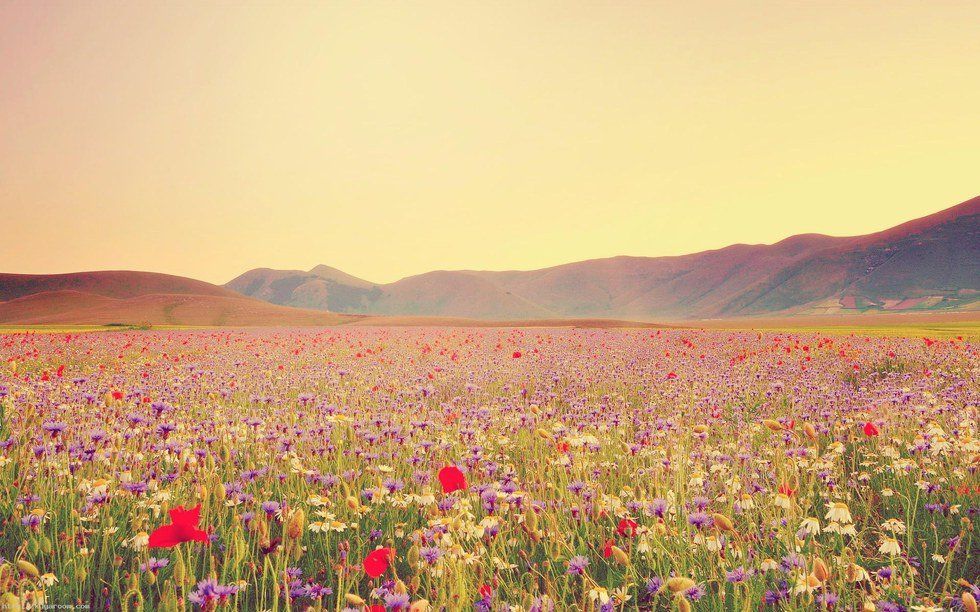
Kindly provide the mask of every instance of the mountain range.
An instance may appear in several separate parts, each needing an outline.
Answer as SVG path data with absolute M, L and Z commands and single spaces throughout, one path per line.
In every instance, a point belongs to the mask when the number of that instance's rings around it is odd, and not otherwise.
M 853 237 L 835 237 L 817 234 L 796 235 L 771 245 L 736 244 L 721 249 L 670 257 L 616 257 L 583 261 L 532 271 L 434 271 L 383 284 L 368 282 L 322 264 L 308 271 L 259 268 L 246 272 L 224 285 L 228 289 L 275 304 L 348 313 L 506 319 L 586 317 L 665 320 L 883 312 L 977 309 L 980 296 L 980 200 L 979 196 L 951 208 L 877 233 Z
M 716 250 L 671 257 L 616 257 L 583 261 L 531 271 L 434 271 L 387 283 L 374 283 L 321 264 L 308 271 L 255 268 L 220 286 L 194 279 L 150 272 L 106 271 L 59 274 L 0 274 L 0 324 L 124 324 L 225 325 L 444 324 L 502 323 L 607 325 L 633 321 L 667 321 L 887 313 L 980 313 L 980 200 L 979 196 L 951 208 L 877 233 L 853 237 L 837 237 L 815 234 L 796 235 L 771 245 L 736 244 Z
M 348 322 L 357 318 L 316 310 L 306 310 L 276 305 L 243 296 L 228 289 L 206 282 L 178 276 L 149 272 L 117 271 L 100 271 L 48 275 L 0 274 L 0 323 L 19 325 L 58 324 L 132 324 L 217 326 L 222 325 L 244 326 L 263 325 L 330 325 Z

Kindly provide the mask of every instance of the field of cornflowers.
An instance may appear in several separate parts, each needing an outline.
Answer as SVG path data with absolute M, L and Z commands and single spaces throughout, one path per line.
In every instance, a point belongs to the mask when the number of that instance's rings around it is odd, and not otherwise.
M 980 598 L 980 476 L 980 363 L 976 341 L 954 337 L 940 339 L 749 331 L 338 328 L 313 330 L 184 330 L 0 335 L 0 608 L 21 610 L 56 605 L 115 610 L 512 610 L 971 610 Z

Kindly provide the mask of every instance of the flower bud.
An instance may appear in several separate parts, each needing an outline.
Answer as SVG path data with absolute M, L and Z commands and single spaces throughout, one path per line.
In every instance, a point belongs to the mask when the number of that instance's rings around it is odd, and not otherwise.
M 696 585 L 695 581 L 687 577 L 673 577 L 668 579 L 666 584 L 669 590 L 673 593 L 681 593 L 685 592 Z

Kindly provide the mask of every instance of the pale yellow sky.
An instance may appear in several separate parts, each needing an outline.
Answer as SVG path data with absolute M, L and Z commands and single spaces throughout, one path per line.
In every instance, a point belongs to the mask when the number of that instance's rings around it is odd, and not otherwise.
M 950 206 L 980 193 L 980 7 L 978 2 L 518 2 L 372 3 L 28 2 L 0 1 L 0 272 L 56 272 L 95 269 L 139 269 L 175 273 L 222 283 L 251 267 L 309 268 L 322 262 L 371 280 L 386 281 L 433 269 L 526 269 L 603 256 L 680 254 L 740 242 L 772 242 L 801 231 L 846 235 L 875 231 Z

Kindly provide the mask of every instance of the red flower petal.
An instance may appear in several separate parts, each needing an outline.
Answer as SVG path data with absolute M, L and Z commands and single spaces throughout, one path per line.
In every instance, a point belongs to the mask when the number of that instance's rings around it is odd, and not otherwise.
M 201 508 L 200 504 L 193 509 L 184 509 L 181 505 L 170 510 L 171 524 L 160 527 L 150 534 L 148 546 L 152 548 L 157 547 L 172 547 L 184 542 L 194 541 L 203 542 L 209 542 L 208 533 L 198 528 Z
M 468 486 L 465 476 L 459 468 L 452 466 L 446 466 L 439 471 L 438 476 L 444 494 L 448 494 L 458 490 L 465 490 Z
M 182 542 L 177 536 L 177 529 L 172 525 L 166 525 L 157 529 L 150 534 L 148 545 L 151 548 L 169 548 L 177 545 Z
M 394 559 L 395 551 L 390 548 L 380 548 L 373 551 L 366 556 L 362 564 L 366 574 L 372 578 L 377 578 L 386 572 L 389 566 L 389 560 Z
M 625 518 L 620 520 L 617 530 L 620 536 L 635 536 L 638 525 L 636 522 L 630 519 Z

